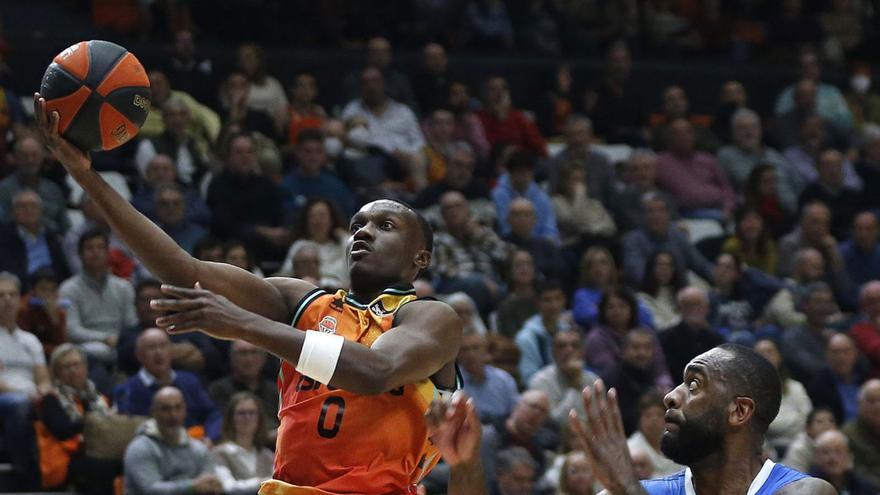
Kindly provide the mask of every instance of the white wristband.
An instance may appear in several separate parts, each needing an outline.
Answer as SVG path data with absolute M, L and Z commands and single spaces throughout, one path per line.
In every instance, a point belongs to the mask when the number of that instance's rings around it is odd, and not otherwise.
M 335 371 L 342 348 L 345 340 L 343 336 L 310 330 L 305 332 L 305 337 L 299 359 L 295 369 L 299 372 L 325 385 L 329 383 Z

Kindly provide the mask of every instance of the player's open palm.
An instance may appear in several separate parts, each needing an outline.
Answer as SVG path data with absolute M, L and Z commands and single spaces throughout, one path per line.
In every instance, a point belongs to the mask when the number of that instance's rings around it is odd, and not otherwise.
M 434 402 L 426 417 L 430 438 L 441 454 L 446 463 L 453 466 L 466 462 L 471 462 L 479 456 L 481 436 L 481 425 L 477 415 L 473 399 L 469 399 L 463 392 L 457 392 L 450 401 L 439 400 Z
M 37 125 L 48 147 L 56 159 L 64 166 L 67 171 L 73 175 L 87 171 L 91 168 L 91 160 L 89 154 L 80 149 L 61 136 L 59 130 L 60 115 L 55 111 L 49 113 L 46 107 L 46 100 L 38 93 L 34 94 L 34 112 Z
M 581 421 L 573 409 L 570 414 L 570 422 L 576 438 L 591 464 L 593 473 L 602 485 L 612 494 L 623 494 L 644 493 L 634 473 L 618 404 L 616 390 L 612 389 L 606 393 L 603 381 L 600 379 L 583 390 L 584 409 L 586 413 L 585 421 Z
M 165 285 L 161 287 L 162 292 L 170 298 L 151 301 L 151 307 L 167 314 L 156 319 L 157 326 L 173 334 L 199 331 L 219 339 L 231 340 L 239 337 L 242 328 L 248 328 L 257 319 L 261 317 L 236 305 L 223 296 L 204 289 L 197 283 L 194 289 Z

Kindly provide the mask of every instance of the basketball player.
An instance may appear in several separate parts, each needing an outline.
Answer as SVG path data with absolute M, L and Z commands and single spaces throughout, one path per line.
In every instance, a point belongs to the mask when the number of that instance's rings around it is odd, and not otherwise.
M 168 284 L 161 290 L 171 298 L 152 301 L 153 307 L 167 313 L 156 324 L 172 333 L 198 330 L 220 339 L 242 339 L 271 352 L 284 360 L 279 378 L 281 405 L 274 478 L 263 485 L 260 492 L 267 495 L 408 493 L 439 459 L 439 454 L 429 441 L 424 416 L 435 396 L 456 386 L 454 361 L 460 344 L 461 321 L 453 310 L 441 302 L 417 299 L 411 282 L 431 263 L 432 231 L 423 218 L 405 204 L 384 199 L 365 205 L 352 219 L 347 249 L 352 291 L 329 294 L 305 281 L 289 278 L 260 278 L 229 264 L 198 261 L 174 243 L 172 239 L 124 200 L 91 167 L 90 157 L 58 135 L 58 113 L 47 114 L 44 99 L 35 94 L 35 115 L 50 150 L 102 211 L 111 227 L 153 274 Z
M 571 411 L 571 426 L 592 465 L 593 473 L 609 493 L 617 495 L 705 495 L 709 494 L 764 495 L 778 494 L 829 495 L 837 493 L 830 484 L 763 458 L 762 449 L 765 431 L 778 412 L 781 399 L 781 384 L 776 371 L 770 363 L 748 348 L 725 343 L 696 357 L 686 366 L 683 383 L 666 395 L 666 427 L 661 444 L 662 452 L 673 461 L 688 466 L 686 470 L 666 478 L 639 482 L 634 474 L 618 407 L 616 390 L 612 389 L 606 394 L 601 379 L 582 392 L 587 419 L 583 423 Z M 462 403 L 462 397 L 456 395 L 450 407 L 434 406 L 428 420 L 435 443 L 452 467 L 449 495 L 481 495 L 485 493 L 484 481 L 475 470 L 479 467 L 479 426 L 474 426 L 472 408 Z

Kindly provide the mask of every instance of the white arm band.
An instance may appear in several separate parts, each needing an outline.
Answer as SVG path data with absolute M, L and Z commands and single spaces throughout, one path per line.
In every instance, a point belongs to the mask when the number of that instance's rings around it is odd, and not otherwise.
M 329 383 L 335 371 L 342 348 L 345 340 L 343 336 L 310 330 L 305 332 L 305 337 L 299 359 L 295 369 L 299 372 L 325 385 Z

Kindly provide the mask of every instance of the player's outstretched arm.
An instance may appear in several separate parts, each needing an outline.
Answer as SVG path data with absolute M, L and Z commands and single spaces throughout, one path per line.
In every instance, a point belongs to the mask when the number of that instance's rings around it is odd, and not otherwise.
M 570 423 L 580 448 L 584 451 L 591 465 L 593 473 L 601 484 L 606 488 L 608 493 L 615 495 L 642 495 L 646 493 L 634 473 L 618 404 L 616 390 L 612 389 L 606 393 L 603 381 L 600 379 L 583 390 L 584 409 L 586 413 L 586 420 L 582 422 L 573 409 L 570 414 Z
M 447 490 L 447 495 L 484 495 L 488 494 L 480 458 L 481 426 L 473 400 L 468 398 L 463 392 L 457 392 L 450 401 L 436 400 L 426 416 L 431 441 L 439 450 L 444 460 L 450 467 L 450 478 Z
M 34 107 L 37 124 L 51 152 L 94 201 L 114 231 L 152 273 L 165 282 L 180 286 L 191 287 L 197 282 L 201 282 L 202 286 L 225 296 L 243 308 L 277 321 L 285 321 L 290 316 L 286 301 L 298 302 L 297 293 L 310 291 L 309 284 L 302 282 L 303 287 L 292 286 L 293 293 L 290 298 L 283 297 L 282 290 L 244 270 L 224 264 L 202 262 L 192 257 L 159 228 L 139 212 L 102 179 L 92 168 L 90 156 L 67 141 L 59 134 L 59 116 L 57 112 L 48 113 L 45 100 L 37 93 L 34 97 Z

